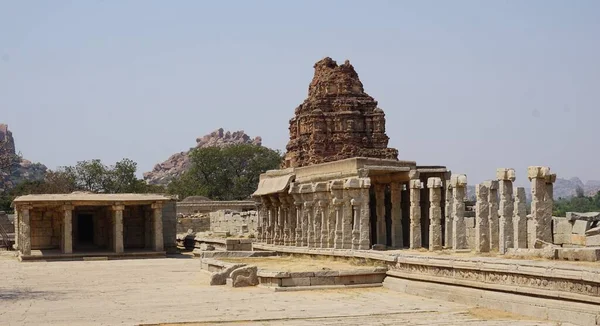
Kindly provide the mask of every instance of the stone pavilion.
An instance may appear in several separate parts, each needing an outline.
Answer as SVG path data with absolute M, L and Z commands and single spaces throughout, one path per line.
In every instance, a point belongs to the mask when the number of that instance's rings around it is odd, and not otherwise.
M 174 246 L 175 232 L 175 203 L 173 199 L 162 195 L 144 194 L 96 194 L 79 192 L 68 194 L 48 194 L 19 196 L 12 202 L 16 212 L 15 224 L 15 244 L 22 260 L 35 259 L 36 256 L 51 257 L 80 257 L 98 254 L 105 256 L 130 256 L 134 255 L 153 256 L 164 256 L 166 249 Z

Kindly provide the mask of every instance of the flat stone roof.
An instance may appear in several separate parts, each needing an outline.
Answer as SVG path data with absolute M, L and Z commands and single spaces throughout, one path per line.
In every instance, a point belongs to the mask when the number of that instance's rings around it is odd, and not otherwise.
M 131 193 L 117 194 L 100 194 L 80 192 L 75 192 L 68 194 L 41 194 L 20 196 L 14 199 L 13 203 L 18 204 L 18 203 L 51 202 L 84 202 L 88 201 L 93 202 L 137 202 L 160 201 L 170 201 L 175 199 L 166 195 L 154 194 L 135 194 Z

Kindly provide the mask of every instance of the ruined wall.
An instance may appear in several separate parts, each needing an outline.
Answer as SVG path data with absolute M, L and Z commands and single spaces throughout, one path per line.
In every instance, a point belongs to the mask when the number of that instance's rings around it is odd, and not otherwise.
M 150 236 L 150 234 L 146 235 L 146 223 L 145 207 L 137 205 L 139 206 L 126 206 L 123 212 L 123 235 L 124 247 L 125 249 L 136 248 L 144 248 L 146 244 L 146 236 Z
M 200 216 L 188 217 L 177 217 L 177 233 L 185 233 L 191 229 L 194 233 L 199 232 L 204 232 L 210 230 L 210 214 L 197 214 Z
M 176 201 L 171 201 L 164 204 L 162 211 L 163 219 L 163 238 L 165 251 L 172 252 L 176 250 L 176 230 L 177 226 L 176 209 Z
M 57 208 L 33 208 L 30 214 L 30 220 L 31 226 L 30 230 L 31 234 L 31 249 L 50 249 L 59 248 L 61 237 L 61 230 L 63 217 L 63 213 Z
M 255 234 L 256 232 L 258 216 L 256 211 L 252 211 L 240 212 L 224 210 L 210 213 L 210 230 L 214 232 L 228 232 L 234 235 L 247 234 Z

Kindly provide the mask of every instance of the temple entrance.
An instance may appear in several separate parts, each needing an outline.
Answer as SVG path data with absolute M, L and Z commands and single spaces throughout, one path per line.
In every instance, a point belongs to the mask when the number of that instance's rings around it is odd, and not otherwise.
M 84 245 L 93 245 L 94 239 L 94 231 L 93 214 L 77 214 L 77 227 L 78 237 L 77 237 L 79 244 Z

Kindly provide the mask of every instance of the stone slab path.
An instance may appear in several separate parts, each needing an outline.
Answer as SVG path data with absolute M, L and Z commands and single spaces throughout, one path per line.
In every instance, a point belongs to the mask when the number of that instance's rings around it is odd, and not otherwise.
M 241 325 L 462 325 L 556 325 L 550 322 L 539 322 L 491 312 L 482 312 L 463 305 L 402 294 L 382 288 L 287 292 L 275 292 L 259 287 L 235 289 L 223 286 L 208 286 L 209 275 L 200 270 L 200 260 L 188 258 L 176 258 L 135 260 L 19 263 L 15 260 L 0 256 L 0 325 L 125 325 L 194 322 L 197 326 L 218 323 Z

